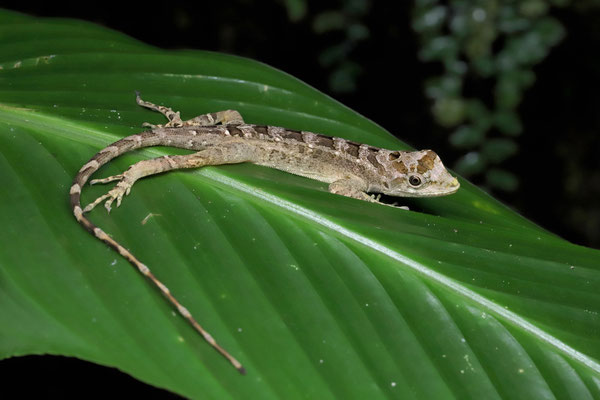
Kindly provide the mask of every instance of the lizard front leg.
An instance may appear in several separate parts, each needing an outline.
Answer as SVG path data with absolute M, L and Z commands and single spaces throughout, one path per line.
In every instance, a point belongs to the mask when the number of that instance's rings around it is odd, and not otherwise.
M 90 180 L 90 184 L 102 183 L 106 183 L 114 181 L 119 181 L 115 187 L 105 194 L 86 206 L 82 212 L 88 212 L 101 202 L 105 201 L 105 207 L 110 213 L 112 203 L 116 200 L 118 208 L 124 196 L 129 194 L 134 183 L 138 180 L 144 177 L 178 169 L 195 168 L 210 165 L 233 164 L 251 161 L 251 152 L 248 144 L 243 142 L 233 142 L 211 147 L 189 155 L 164 156 L 148 160 L 144 160 L 130 166 L 126 171 L 121 174 L 101 179 Z
M 367 186 L 366 182 L 358 178 L 346 178 L 335 181 L 329 185 L 329 192 L 340 195 L 374 203 L 395 207 L 408 210 L 408 207 L 404 206 L 397 207 L 397 206 L 379 201 L 380 195 L 371 195 L 367 194 Z
M 367 188 L 367 184 L 362 179 L 354 178 L 344 178 L 346 179 L 341 179 L 334 182 L 329 185 L 329 192 L 336 194 L 361 200 L 366 201 L 373 201 L 378 202 L 373 197 L 369 196 L 366 192 Z

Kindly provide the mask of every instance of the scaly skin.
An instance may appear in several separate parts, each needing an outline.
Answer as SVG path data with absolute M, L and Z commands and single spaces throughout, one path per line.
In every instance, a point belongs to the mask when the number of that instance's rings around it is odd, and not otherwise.
M 153 275 L 149 268 L 126 249 L 87 219 L 84 214 L 103 201 L 108 212 L 115 199 L 118 207 L 124 196 L 129 194 L 134 183 L 142 177 L 177 169 L 247 162 L 269 167 L 328 183 L 330 192 L 366 201 L 379 203 L 378 199 L 367 192 L 403 197 L 428 197 L 452 194 L 459 189 L 459 182 L 447 172 L 438 156 L 430 150 L 408 152 L 381 149 L 339 138 L 312 133 L 269 126 L 245 124 L 239 112 L 231 110 L 202 115 L 186 121 L 181 120 L 179 112 L 141 100 L 138 93 L 136 100 L 138 104 L 164 114 L 170 122 L 162 126 L 146 124 L 151 130 L 124 138 L 99 151 L 78 172 L 70 189 L 71 204 L 75 218 L 85 229 L 117 251 L 154 284 L 189 323 L 243 375 L 245 370 L 240 363 L 217 343 L 208 332 L 202 328 L 187 309 L 181 305 L 164 284 Z M 136 163 L 123 173 L 103 179 L 91 180 L 91 184 L 118 181 L 114 188 L 82 209 L 80 202 L 81 190 L 92 174 L 115 157 L 133 150 L 151 146 L 167 146 L 195 150 L 193 154 L 161 157 Z

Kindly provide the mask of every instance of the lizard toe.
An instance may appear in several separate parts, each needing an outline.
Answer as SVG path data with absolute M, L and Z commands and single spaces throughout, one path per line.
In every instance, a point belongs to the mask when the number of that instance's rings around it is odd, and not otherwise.
M 108 193 L 104 195 L 99 197 L 93 202 L 87 205 L 83 210 L 84 213 L 88 212 L 95 208 L 96 204 L 97 205 L 109 197 L 111 195 Z
M 93 185 L 99 183 L 103 184 L 111 182 L 117 180 L 122 180 L 124 176 L 123 174 L 119 174 L 117 175 L 111 176 L 106 178 L 96 179 L 94 179 L 90 181 L 90 185 Z

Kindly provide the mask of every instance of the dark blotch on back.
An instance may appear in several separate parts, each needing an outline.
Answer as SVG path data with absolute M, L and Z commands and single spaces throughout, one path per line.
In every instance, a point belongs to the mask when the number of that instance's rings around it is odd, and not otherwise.
M 303 139 L 301 131 L 295 130 L 291 130 L 287 129 L 281 136 L 287 139 L 291 139 L 299 142 L 303 142 Z
M 345 150 L 346 153 L 354 157 L 358 158 L 360 144 L 352 142 L 346 142 L 348 145 Z
M 268 135 L 268 130 L 266 126 L 254 126 L 254 130 L 260 135 Z
M 377 162 L 377 157 L 375 157 L 375 153 L 371 151 L 370 150 L 368 156 L 367 154 L 367 159 L 375 168 L 379 168 L 381 165 L 381 163 L 380 165 L 378 160 Z
M 227 128 L 231 135 L 234 136 L 243 136 L 243 132 L 239 129 L 236 127 L 229 125 L 228 124 Z
M 332 149 L 334 148 L 333 143 L 333 139 L 330 137 L 322 135 L 317 135 L 317 139 L 316 144 Z
M 391 161 L 397 160 L 400 156 L 400 152 L 390 152 L 388 156 L 388 160 Z
M 368 154 L 367 157 L 368 161 L 375 167 L 379 170 L 381 171 L 385 171 L 384 167 L 379 162 L 376 157 L 376 154 L 377 152 L 370 149 Z

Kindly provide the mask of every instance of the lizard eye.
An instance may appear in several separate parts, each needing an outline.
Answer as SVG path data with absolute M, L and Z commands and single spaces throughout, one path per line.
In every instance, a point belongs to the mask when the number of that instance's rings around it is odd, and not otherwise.
M 417 187 L 421 185 L 422 183 L 422 182 L 421 178 L 415 175 L 411 175 L 408 179 L 409 184 L 414 187 Z

